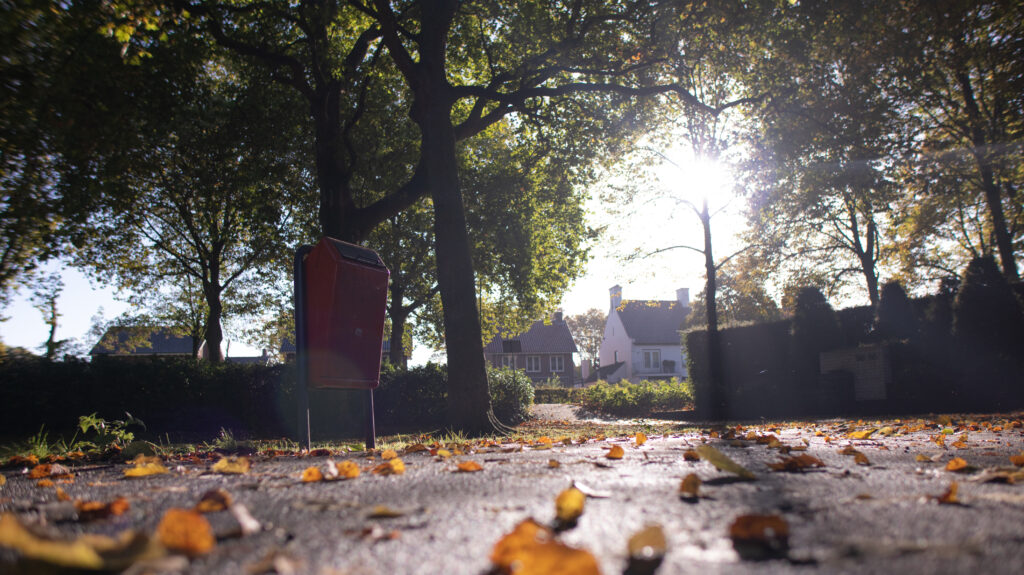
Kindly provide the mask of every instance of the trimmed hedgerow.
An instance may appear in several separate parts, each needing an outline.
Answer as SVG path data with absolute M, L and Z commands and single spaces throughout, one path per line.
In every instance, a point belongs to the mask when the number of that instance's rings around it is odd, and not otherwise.
M 625 381 L 613 384 L 601 381 L 584 389 L 582 400 L 584 407 L 591 410 L 621 416 L 637 416 L 648 415 L 656 411 L 678 410 L 691 406 L 693 401 L 693 390 L 690 382 L 674 379 L 666 381 L 651 381 L 645 380 L 635 384 Z

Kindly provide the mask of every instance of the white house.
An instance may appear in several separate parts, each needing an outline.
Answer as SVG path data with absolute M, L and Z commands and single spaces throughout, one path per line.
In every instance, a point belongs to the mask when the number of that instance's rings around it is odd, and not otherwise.
M 653 300 L 623 300 L 621 287 L 617 285 L 610 289 L 610 309 L 600 350 L 600 361 L 599 378 L 609 382 L 616 382 L 624 379 L 636 382 L 646 379 L 686 378 L 687 374 L 684 358 L 681 333 L 690 310 L 689 303 L 689 288 L 676 289 L 676 300 L 665 301 Z

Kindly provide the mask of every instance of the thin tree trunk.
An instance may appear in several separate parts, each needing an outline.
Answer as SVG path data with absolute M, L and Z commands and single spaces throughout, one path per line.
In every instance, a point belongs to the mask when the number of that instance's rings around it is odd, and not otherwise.
M 709 373 L 709 410 L 708 417 L 715 421 L 725 419 L 725 403 L 723 363 L 718 325 L 716 294 L 717 290 L 716 269 L 713 257 L 710 215 L 706 196 L 703 201 L 700 217 L 704 234 L 704 249 L 706 274 L 705 301 L 707 321 Z
M 206 324 L 205 335 L 207 350 L 207 361 L 214 363 L 220 363 L 224 361 L 223 353 L 221 349 L 221 345 L 223 341 L 223 333 L 221 324 L 222 314 L 222 304 L 220 300 L 220 290 L 214 285 L 204 288 L 208 309 Z

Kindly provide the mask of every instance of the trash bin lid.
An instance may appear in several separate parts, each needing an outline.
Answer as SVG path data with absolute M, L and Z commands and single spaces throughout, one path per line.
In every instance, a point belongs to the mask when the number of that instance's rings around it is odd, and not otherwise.
M 333 246 L 342 257 L 367 265 L 385 268 L 385 265 L 377 253 L 370 249 L 348 243 L 328 237 L 322 238 Z

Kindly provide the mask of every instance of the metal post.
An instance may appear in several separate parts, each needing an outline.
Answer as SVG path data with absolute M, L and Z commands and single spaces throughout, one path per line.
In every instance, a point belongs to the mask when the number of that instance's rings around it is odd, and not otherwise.
M 312 249 L 308 244 L 298 247 L 295 256 L 293 270 L 294 289 L 295 323 L 296 366 L 297 374 L 296 388 L 298 408 L 298 440 L 307 450 L 311 450 L 310 416 L 308 386 L 308 362 L 306 324 L 305 270 L 304 261 Z
M 373 390 L 368 388 L 367 393 L 367 401 L 366 438 L 366 449 L 375 449 L 375 418 L 374 413 Z

